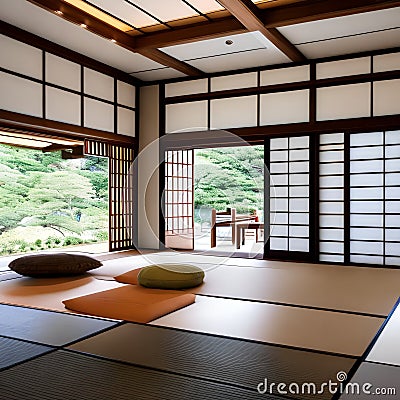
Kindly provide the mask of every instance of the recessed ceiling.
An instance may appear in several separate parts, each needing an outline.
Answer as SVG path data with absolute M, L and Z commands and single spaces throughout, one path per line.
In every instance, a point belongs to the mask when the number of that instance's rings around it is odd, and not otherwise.
M 94 1 L 90 3 L 82 0 L 65 0 L 65 2 L 69 3 L 77 7 L 112 26 L 125 32 L 133 31 L 133 26 L 130 22 L 129 18 L 125 19 L 126 14 L 124 14 L 124 11 L 129 12 L 128 15 L 132 13 L 129 6 L 128 6 L 124 9 L 119 9 L 112 6 L 116 4 L 114 2 L 106 1 Z M 127 3 L 122 3 L 123 6 Z M 129 10 L 125 9 L 128 8 L 129 7 Z
M 287 37 L 293 44 L 297 45 L 312 42 L 349 36 L 359 35 L 360 34 L 400 27 L 400 7 L 384 10 L 374 11 L 361 14 L 352 15 L 294 25 L 279 28 L 279 31 Z
M 400 46 L 400 7 L 392 7 L 396 2 L 377 2 L 372 0 L 345 2 L 315 1 L 315 8 L 306 0 L 252 0 L 254 7 L 244 0 L 205 0 L 54 0 L 47 2 L 43 0 L 0 0 L 0 15 L 4 21 L 95 59 L 144 80 L 157 80 L 246 68 L 281 64 L 290 62 Z M 68 13 L 58 12 L 57 7 L 68 7 Z M 85 30 L 81 28 L 82 21 L 87 25 Z M 229 47 L 226 43 L 227 39 L 233 41 Z M 291 20 L 285 21 L 286 15 L 290 15 Z M 250 7 L 243 7 L 242 1 Z M 293 24 L 295 20 L 303 23 Z
M 114 44 L 107 40 L 42 9 L 24 0 L 0 0 L 0 15 L 2 20 L 40 36 L 56 43 L 100 61 L 128 73 L 134 71 L 151 69 L 164 67 L 162 65 L 138 54 L 134 53 Z
M 233 35 L 206 40 L 163 48 L 162 50 L 168 54 L 181 60 L 186 60 L 209 57 L 232 53 L 238 53 L 251 50 L 260 49 L 266 49 L 273 46 L 258 32 L 250 32 L 246 33 Z M 225 44 L 228 39 L 234 42 L 230 45 Z
M 218 72 L 229 69 L 241 69 L 289 62 L 290 60 L 262 35 L 258 32 L 250 32 L 239 34 L 191 43 L 168 47 L 161 50 L 178 59 L 186 62 L 205 72 L 209 73 Z M 231 45 L 226 44 L 227 40 L 233 41 Z
M 214 0 L 190 0 L 190 4 L 196 8 L 199 11 L 204 14 L 205 14 L 225 9 L 216 1 Z
M 152 81 L 169 79 L 176 78 L 181 78 L 186 77 L 186 75 L 182 73 L 171 68 L 166 67 L 162 67 L 162 68 L 152 70 L 135 72 L 133 75 L 138 78 L 144 81 Z
M 359 52 L 378 50 L 378 49 L 393 48 L 400 45 L 400 28 L 387 30 L 339 38 L 330 39 L 322 41 L 312 42 L 298 46 L 307 57 L 311 59 L 341 55 L 354 53 L 355 49 Z

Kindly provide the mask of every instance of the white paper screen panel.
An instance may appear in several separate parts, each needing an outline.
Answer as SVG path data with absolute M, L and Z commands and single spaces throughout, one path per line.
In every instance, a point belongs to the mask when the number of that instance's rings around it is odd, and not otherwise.
M 135 111 L 120 107 L 118 107 L 117 128 L 117 133 L 120 134 L 134 137 L 135 135 Z
M 320 196 L 319 211 L 320 215 L 319 220 L 320 229 L 319 256 L 320 261 L 339 262 L 344 262 L 344 133 L 333 133 L 331 134 L 321 134 L 319 151 L 320 156 L 319 173 Z
M 310 78 L 310 68 L 307 64 L 306 66 L 301 66 L 285 68 L 278 69 L 272 70 L 261 71 L 260 76 L 260 85 L 262 86 L 295 82 L 304 81 L 308 81 Z
M 221 99 L 216 99 L 211 101 L 211 129 L 218 129 L 257 126 L 257 96 L 247 96 L 245 97 L 241 97 Z
M 42 51 L 36 48 L 2 35 L 0 37 L 0 66 L 6 69 L 39 79 L 42 79 Z
M 166 97 L 180 96 L 199 93 L 203 93 L 208 91 L 208 83 L 207 79 L 201 79 L 197 80 L 187 81 L 167 84 L 165 86 L 165 93 Z
M 125 105 L 131 107 L 135 107 L 135 102 L 136 88 L 133 86 L 127 83 L 121 81 L 117 81 L 117 102 L 120 104 Z
M 6 110 L 39 117 L 42 117 L 42 85 L 38 83 L 6 73 L 0 72 L 0 108 Z
M 271 222 L 270 242 L 270 250 L 275 251 L 284 251 L 309 252 L 309 182 L 308 178 L 309 172 L 309 136 L 302 136 L 300 137 L 270 139 L 270 161 L 269 165 L 270 173 L 270 213 L 269 218 Z M 280 168 L 286 164 L 286 168 Z M 278 174 L 273 172 L 278 170 Z
M 373 72 L 381 72 L 386 71 L 399 70 L 400 68 L 400 52 L 398 53 L 394 53 L 382 55 L 374 56 L 373 59 Z
M 400 140 L 398 131 L 386 132 L 352 133 L 350 137 L 350 227 L 350 261 L 355 262 L 371 263 L 389 265 L 400 265 L 400 250 L 398 246 L 400 239 L 400 180 L 391 179 L 391 175 L 400 173 L 400 148 L 397 144 Z
M 85 67 L 84 72 L 84 89 L 85 93 L 104 99 L 111 101 L 114 101 L 114 79 L 111 77 Z
M 364 74 L 371 72 L 370 63 L 370 57 L 359 58 L 346 60 L 335 61 L 320 63 L 316 65 L 316 75 L 317 79 L 321 79 L 328 78 L 353 75 Z
M 250 72 L 252 73 L 237 74 L 235 75 L 223 76 L 211 78 L 211 91 L 217 91 L 235 89 L 253 87 L 257 87 L 257 72 Z
M 78 125 L 80 125 L 81 119 L 81 96 L 79 95 L 68 92 L 58 89 L 50 87 L 46 87 L 46 118 L 51 120 Z
M 278 93 L 262 94 L 260 97 L 260 125 L 271 125 L 291 123 L 301 122 L 305 122 L 309 121 L 309 90 L 301 90 L 295 91 Z
M 317 88 L 317 121 L 327 120 L 344 119 L 349 118 L 366 117 L 370 116 L 370 103 L 371 83 L 362 83 L 360 84 L 356 84 L 340 86 Z
M 45 78 L 47 82 L 78 91 L 82 90 L 81 89 L 81 66 L 77 64 L 72 62 L 48 53 L 46 53 L 46 74 Z
M 208 101 L 200 101 L 198 102 L 171 104 L 166 106 L 166 133 L 173 133 L 185 131 L 191 131 L 208 130 Z
M 395 80 L 379 81 L 373 83 L 373 110 L 374 116 L 400 114 L 400 79 Z
M 114 106 L 95 100 L 89 98 L 85 98 L 84 103 L 84 123 L 85 127 L 101 130 L 113 132 L 114 130 Z

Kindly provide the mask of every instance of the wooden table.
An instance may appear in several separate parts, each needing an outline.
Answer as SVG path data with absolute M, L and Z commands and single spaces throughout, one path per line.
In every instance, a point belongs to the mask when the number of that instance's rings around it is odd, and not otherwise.
M 244 222 L 238 223 L 236 225 L 236 248 L 239 249 L 241 244 L 244 245 L 245 243 L 245 230 L 248 229 L 254 229 L 256 232 L 256 242 L 258 242 L 258 230 L 260 229 L 264 229 L 264 222 L 257 222 L 252 221 L 248 222 Z
M 235 244 L 236 238 L 235 238 L 237 230 L 235 229 L 235 225 L 236 226 L 244 221 L 248 221 L 247 223 L 251 222 L 252 220 L 253 222 L 256 217 L 257 216 L 250 216 L 246 217 L 239 217 L 238 219 L 232 220 L 229 219 L 220 221 L 221 222 L 216 222 L 212 225 L 211 232 L 211 248 L 216 247 L 217 239 L 216 233 L 217 227 L 227 227 L 231 226 L 233 228 L 232 231 L 232 244 Z

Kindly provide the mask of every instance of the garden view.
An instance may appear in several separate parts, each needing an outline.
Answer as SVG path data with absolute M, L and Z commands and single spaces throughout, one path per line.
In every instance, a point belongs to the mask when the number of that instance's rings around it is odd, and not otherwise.
M 214 208 L 218 211 L 226 210 L 227 207 L 235 207 L 238 213 L 247 213 L 252 210 L 263 210 L 263 199 L 264 187 L 263 183 L 264 165 L 264 146 L 243 146 L 234 148 L 221 148 L 198 150 L 195 153 L 195 174 L 194 179 L 195 209 L 206 207 Z
M 108 162 L 106 158 L 89 157 L 71 160 L 63 160 L 60 152 L 43 153 L 42 151 L 0 145 L 0 255 L 6 255 L 72 246 L 87 243 L 107 242 L 108 238 Z

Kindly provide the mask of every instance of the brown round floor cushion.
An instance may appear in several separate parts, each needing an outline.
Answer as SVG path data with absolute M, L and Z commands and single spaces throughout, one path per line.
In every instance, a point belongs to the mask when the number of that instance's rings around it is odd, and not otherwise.
M 54 253 L 52 254 L 39 254 L 23 256 L 12 261 L 9 265 L 10 269 L 22 275 L 32 277 L 47 277 L 60 276 L 79 275 L 84 273 L 87 271 L 100 267 L 102 263 L 95 259 L 85 255 L 70 254 L 64 253 Z
M 204 276 L 204 271 L 200 268 L 196 266 L 187 264 L 174 264 L 167 263 L 161 264 L 147 266 L 141 269 L 138 275 L 138 283 L 144 287 L 164 289 L 182 289 L 191 288 L 199 285 L 203 282 Z

